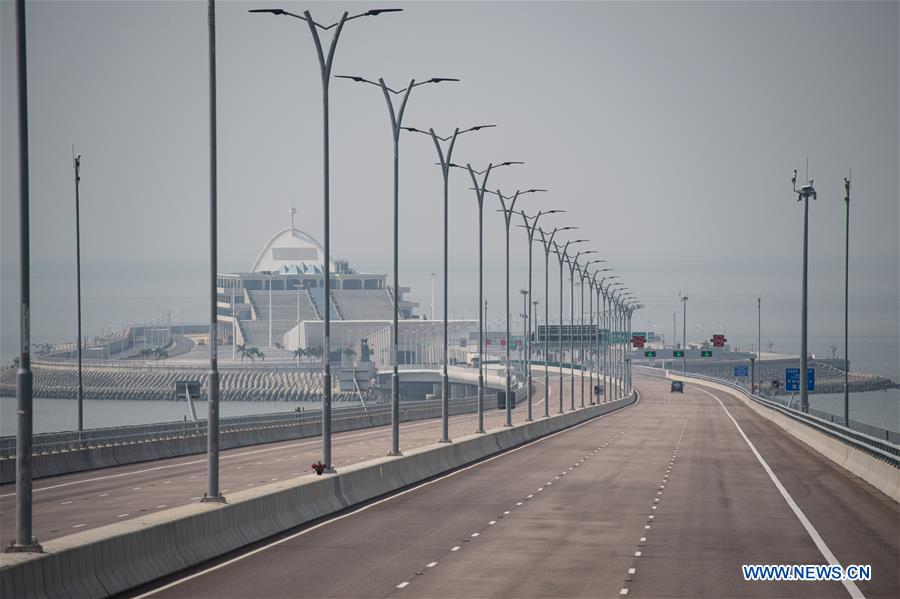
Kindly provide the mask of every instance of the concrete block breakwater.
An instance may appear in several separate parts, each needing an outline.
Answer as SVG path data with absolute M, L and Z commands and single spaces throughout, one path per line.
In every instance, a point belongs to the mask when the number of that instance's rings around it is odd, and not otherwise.
M 83 386 L 85 399 L 152 400 L 170 400 L 174 398 L 175 382 L 183 380 L 199 381 L 205 392 L 207 374 L 204 370 L 173 367 L 168 368 L 111 365 L 107 366 L 91 366 L 83 368 Z M 322 393 L 321 373 L 305 369 L 292 370 L 281 368 L 270 370 L 237 368 L 220 370 L 220 396 L 223 401 L 320 401 Z M 44 363 L 33 364 L 34 396 L 55 399 L 72 399 L 77 397 L 77 369 L 72 363 L 58 364 Z M 16 368 L 5 368 L 0 373 L 0 396 L 15 397 Z M 334 390 L 334 401 L 348 401 L 357 399 L 355 394 Z

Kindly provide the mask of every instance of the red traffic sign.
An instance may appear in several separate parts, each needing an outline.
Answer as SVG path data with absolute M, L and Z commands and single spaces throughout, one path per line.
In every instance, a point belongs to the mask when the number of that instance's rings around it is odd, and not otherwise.
M 643 348 L 645 343 L 645 337 L 642 335 L 634 335 L 632 339 L 633 347 L 638 348 Z
M 724 335 L 719 334 L 715 334 L 712 338 L 712 343 L 714 347 L 723 347 L 727 340 Z

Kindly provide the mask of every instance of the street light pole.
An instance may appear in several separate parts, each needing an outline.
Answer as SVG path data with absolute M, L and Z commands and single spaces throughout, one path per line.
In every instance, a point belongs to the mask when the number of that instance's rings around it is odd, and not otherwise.
M 570 410 L 575 411 L 575 391 L 574 356 L 575 346 L 574 335 L 571 334 L 574 329 L 574 293 L 575 271 L 579 269 L 578 262 L 579 257 L 583 255 L 596 253 L 595 250 L 577 252 L 573 259 L 568 261 L 570 273 L 570 370 Z M 583 383 L 582 385 L 582 408 L 583 406 Z M 579 337 L 581 337 L 581 331 L 579 331 Z
M 411 93 L 416 87 L 427 84 L 459 81 L 454 78 L 434 78 L 417 82 L 412 78 L 407 87 L 397 90 L 390 88 L 381 77 L 376 82 L 357 76 L 338 75 L 337 77 L 351 80 L 360 83 L 365 83 L 378 87 L 382 91 L 388 110 L 392 132 L 393 148 L 393 268 L 394 290 L 392 356 L 392 388 L 391 447 L 388 456 L 401 456 L 399 440 L 400 400 L 400 381 L 398 365 L 399 341 L 399 299 L 400 295 L 399 280 L 399 141 L 404 113 Z M 395 107 L 392 96 L 396 96 L 400 101 L 399 107 Z
M 7 548 L 6 552 L 42 552 L 42 548 L 32 534 L 32 440 L 33 419 L 32 374 L 30 360 L 30 266 L 28 115 L 25 0 L 17 0 L 15 7 L 16 29 L 19 177 L 19 238 L 20 260 L 20 345 L 19 364 L 16 377 L 17 417 L 16 455 L 16 530 L 15 541 Z
M 479 364 L 477 402 L 477 428 L 476 433 L 484 433 L 484 363 L 485 359 L 484 350 L 484 327 L 487 310 L 487 304 L 483 297 L 483 208 L 487 182 L 492 169 L 510 165 L 523 164 L 522 162 L 508 161 L 494 166 L 491 162 L 484 170 L 476 171 L 469 162 L 465 167 L 470 176 L 476 196 L 478 211 L 478 248 L 479 262 L 478 266 L 479 294 L 478 304 L 479 320 L 479 341 L 478 346 Z M 463 168 L 459 165 L 451 163 L 450 167 Z M 482 180 L 479 184 L 477 176 L 482 176 Z
M 565 243 L 560 251 L 560 244 L 554 242 L 555 251 L 559 261 L 560 277 L 559 300 L 559 324 L 558 328 L 559 332 L 558 338 L 559 378 L 559 413 L 563 414 L 563 368 L 562 364 L 563 360 L 562 337 L 563 317 L 563 297 L 564 265 L 568 259 L 568 246 L 588 241 L 583 239 L 571 240 Z M 574 395 L 572 401 L 572 407 L 574 410 Z
M 374 9 L 351 16 L 345 11 L 338 22 L 325 26 L 314 21 L 309 11 L 304 11 L 303 16 L 279 9 L 251 9 L 250 13 L 266 13 L 296 18 L 306 22 L 314 43 L 320 69 L 323 103 L 323 194 L 324 216 L 324 254 L 323 265 L 325 304 L 323 317 L 324 321 L 323 401 L 322 414 L 323 429 L 322 440 L 322 461 L 326 466 L 325 472 L 334 473 L 331 455 L 332 403 L 330 349 L 330 232 L 330 184 L 329 87 L 334 56 L 338 40 L 346 22 L 365 16 L 376 16 L 383 13 L 399 12 L 404 9 Z M 326 57 L 317 28 L 327 31 L 335 28 Z
M 427 134 L 431 137 L 437 152 L 443 180 L 443 220 L 444 224 L 443 263 L 443 331 L 442 380 L 442 429 L 440 442 L 445 443 L 450 442 L 449 433 L 449 399 L 450 393 L 448 371 L 449 341 L 448 332 L 448 211 L 449 170 L 452 164 L 452 154 L 457 138 L 461 134 L 495 126 L 496 125 L 477 125 L 461 131 L 457 126 L 452 135 L 444 137 L 437 135 L 432 127 L 426 132 L 410 127 L 402 128 L 410 132 Z M 433 309 L 434 302 L 433 285 L 434 280 L 432 276 L 432 319 L 434 318 Z M 446 149 L 442 148 L 441 143 L 450 141 Z
M 682 342 L 683 356 L 682 373 L 685 374 L 686 372 L 686 356 L 687 352 L 686 333 L 686 305 L 689 297 L 685 294 L 684 295 L 679 292 L 679 298 L 683 305 L 683 333 Z
M 548 211 L 539 211 L 534 217 L 529 217 L 523 210 L 518 213 L 523 217 L 524 225 L 519 225 L 526 229 L 528 245 L 528 288 L 527 293 L 533 298 L 532 287 L 532 280 L 533 248 L 534 234 L 538 228 L 538 221 L 542 215 L 566 212 L 562 210 L 550 210 Z M 528 396 L 528 410 L 527 421 L 533 421 L 533 405 L 531 392 L 532 380 L 532 372 L 531 368 L 532 354 L 531 326 L 532 318 L 531 305 L 527 306 L 528 324 L 526 331 L 527 348 L 526 365 Z M 545 382 L 545 413 L 547 409 L 546 402 L 546 379 Z M 546 371 L 546 355 L 544 358 Z
M 495 192 L 488 192 L 497 195 L 501 203 L 505 227 L 505 289 L 506 335 L 505 399 L 504 403 L 506 415 L 505 427 L 512 427 L 512 421 L 511 402 L 512 394 L 510 366 L 511 362 L 510 339 L 510 283 L 509 279 L 510 267 L 510 250 L 509 239 L 510 227 L 515 205 L 520 195 L 538 192 L 543 192 L 547 190 L 541 189 L 518 190 L 511 196 L 504 196 L 500 189 Z
M 83 431 L 83 383 L 82 360 L 82 321 L 81 298 L 81 275 L 80 252 L 80 196 L 79 192 L 80 178 L 81 154 L 76 155 L 73 146 L 73 160 L 75 187 L 75 213 L 76 235 L 76 284 L 77 340 L 76 344 L 77 352 L 77 373 L 78 377 L 77 388 L 78 412 L 78 431 Z
M 217 321 L 218 317 L 217 268 L 217 115 L 216 92 L 216 55 L 215 0 L 208 0 L 209 116 L 209 132 L 210 154 L 209 160 L 210 192 L 210 307 L 209 342 L 210 359 L 207 381 L 208 410 L 207 427 L 207 489 L 202 501 L 217 502 L 225 502 L 219 491 L 219 375 L 217 363 Z M 270 292 L 270 320 L 271 318 L 271 290 Z
M 544 369 L 544 417 L 549 417 L 549 332 L 550 328 L 549 317 L 549 258 L 551 251 L 554 246 L 554 238 L 557 232 L 562 231 L 575 229 L 576 227 L 566 226 L 568 227 L 556 227 L 548 235 L 543 229 L 537 228 L 541 236 L 541 240 L 545 255 L 545 292 L 544 296 L 545 314 L 544 349 L 543 353 Z
M 809 412 L 809 406 L 807 382 L 808 361 L 807 338 L 808 280 L 808 232 L 809 198 L 816 199 L 816 192 L 813 186 L 813 180 L 809 179 L 808 184 L 797 190 L 796 183 L 796 170 L 794 170 L 792 181 L 794 191 L 798 196 L 798 202 L 804 201 L 803 240 L 803 262 L 802 283 L 801 338 L 800 393 L 800 404 L 802 412 Z
M 584 308 L 583 303 L 584 297 L 585 279 L 588 278 L 587 268 L 592 265 L 601 262 L 605 261 L 598 259 L 587 262 L 578 268 L 580 280 L 580 291 L 581 295 L 579 308 L 580 314 L 580 327 L 579 332 L 580 352 L 579 359 L 581 378 L 581 407 L 585 407 L 584 388 L 585 355 L 584 332 Z M 592 372 L 589 372 L 590 379 L 589 384 L 589 393 L 592 393 Z M 588 291 L 591 298 L 591 308 L 592 306 L 592 291 Z M 591 404 L 593 404 L 593 396 L 591 395 L 589 399 Z

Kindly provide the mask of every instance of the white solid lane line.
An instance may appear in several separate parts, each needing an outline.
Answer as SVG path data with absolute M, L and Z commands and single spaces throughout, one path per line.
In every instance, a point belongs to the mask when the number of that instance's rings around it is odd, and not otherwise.
M 829 565 L 842 565 L 827 545 L 824 540 L 782 484 L 776 475 L 746 435 L 741 427 L 718 397 L 714 394 L 701 388 L 693 386 L 698 390 L 708 394 L 716 400 L 736 427 L 738 431 L 793 512 L 797 517 Z M 841 580 L 843 584 L 853 599 L 865 599 L 863 594 L 853 580 Z
M 580 428 L 588 424 L 618 413 L 617 410 L 590 419 L 573 426 L 539 438 L 504 452 L 451 472 L 366 505 L 347 513 L 329 519 L 268 544 L 239 555 L 226 561 L 187 576 L 147 592 L 132 599 L 143 599 L 196 578 L 200 577 L 277 546 L 328 525 L 353 516 L 421 489 L 520 451 L 526 448 L 563 434 Z M 638 392 L 636 400 L 631 406 L 637 405 L 641 400 Z

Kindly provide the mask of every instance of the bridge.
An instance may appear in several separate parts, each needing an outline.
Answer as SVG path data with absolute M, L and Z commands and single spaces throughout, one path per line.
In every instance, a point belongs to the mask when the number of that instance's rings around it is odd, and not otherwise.
M 484 434 L 474 434 L 475 416 L 470 412 L 450 416 L 451 444 L 438 444 L 440 419 L 407 420 L 401 427 L 404 457 L 385 457 L 391 430 L 384 425 L 346 431 L 334 435 L 337 475 L 317 477 L 308 465 L 318 457 L 318 438 L 303 438 L 225 450 L 221 457 L 221 482 L 228 504 L 201 503 L 206 473 L 204 456 L 185 456 L 61 475 L 36 481 L 34 493 L 35 533 L 45 548 L 44 554 L 5 554 L 0 572 L 5 596 L 107 596 L 242 597 L 255 596 L 361 597 L 411 594 L 415 596 L 602 596 L 897 596 L 900 553 L 898 450 L 889 443 L 867 446 L 863 434 L 849 440 L 802 423 L 800 432 L 785 427 L 776 408 L 759 405 L 745 393 L 713 378 L 685 377 L 685 393 L 670 393 L 668 372 L 639 367 L 633 396 L 582 407 L 576 375 L 576 410 L 557 415 L 557 376 L 550 377 L 551 416 L 543 419 L 544 386 L 532 388 L 536 420 L 528 423 L 520 404 L 511 428 L 503 427 L 503 411 L 487 410 Z M 742 564 L 831 564 L 871 566 L 872 580 L 792 583 L 744 581 Z M 9 531 L 15 498 L 13 485 L 0 486 L 0 523 Z M 569 373 L 563 373 L 563 395 L 568 399 Z

